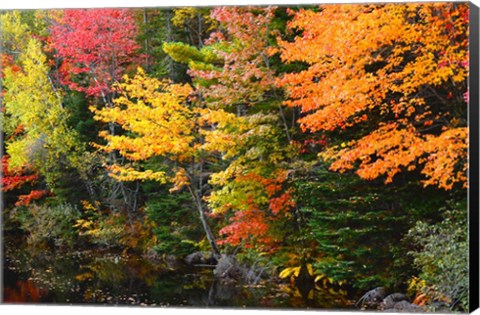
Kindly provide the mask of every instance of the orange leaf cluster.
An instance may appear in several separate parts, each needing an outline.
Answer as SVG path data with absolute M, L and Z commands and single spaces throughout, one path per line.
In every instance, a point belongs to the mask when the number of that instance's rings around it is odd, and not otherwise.
M 53 194 L 48 190 L 32 190 L 29 194 L 25 195 L 21 195 L 18 200 L 15 204 L 15 206 L 25 206 L 30 204 L 33 200 L 37 200 L 42 199 L 42 198 L 47 196 L 51 196 Z
M 230 223 L 220 230 L 220 235 L 224 235 L 226 238 L 220 241 L 221 244 L 229 244 L 235 246 L 241 244 L 247 247 L 260 247 L 264 250 L 271 251 L 275 249 L 275 245 L 279 240 L 273 236 L 272 223 L 285 216 L 295 204 L 292 195 L 292 191 L 288 190 L 284 192 L 283 184 L 286 178 L 286 172 L 280 172 L 276 178 L 266 178 L 258 174 L 252 173 L 236 176 L 233 180 L 233 184 L 227 187 L 232 188 L 231 194 L 227 197 L 232 200 L 228 203 L 222 203 L 222 211 L 234 210 L 233 216 L 229 219 Z
M 359 168 L 357 172 L 362 178 L 372 179 L 385 175 L 387 184 L 398 173 L 404 170 L 413 170 L 423 164 L 422 172 L 427 178 L 424 185 L 434 185 L 451 190 L 453 182 L 465 183 L 466 143 L 466 108 L 463 94 L 467 88 L 468 68 L 468 5 L 454 3 L 412 3 L 408 4 L 363 4 L 324 5 L 319 11 L 303 10 L 296 12 L 288 28 L 303 33 L 292 42 L 278 39 L 282 60 L 287 63 L 298 61 L 308 64 L 308 69 L 299 72 L 286 74 L 277 81 L 278 85 L 285 88 L 289 97 L 285 105 L 300 108 L 303 115 L 299 120 L 302 130 L 311 132 L 339 130 L 345 132 L 351 127 L 358 125 L 367 126 L 369 132 L 361 138 L 325 155 L 336 160 L 332 165 L 332 170 L 343 171 Z
M 270 225 L 264 211 L 261 211 L 252 206 L 248 210 L 235 212 L 234 216 L 230 220 L 231 223 L 220 230 L 218 234 L 227 236 L 224 240 L 219 240 L 219 244 L 229 244 L 233 246 L 239 245 L 243 243 L 246 248 L 251 248 L 260 245 L 267 247 L 271 247 L 275 241 L 270 237 L 266 236 L 269 229 Z

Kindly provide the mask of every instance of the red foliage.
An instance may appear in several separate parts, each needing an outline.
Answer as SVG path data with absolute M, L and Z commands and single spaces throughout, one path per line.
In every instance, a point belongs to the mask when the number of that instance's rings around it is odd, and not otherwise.
M 9 158 L 7 155 L 4 155 L 1 160 L 2 164 L 2 191 L 8 191 L 20 188 L 25 184 L 34 182 L 38 179 L 38 175 L 34 174 L 26 175 L 23 173 L 27 170 L 23 169 L 19 170 L 9 170 L 8 162 Z
M 246 209 L 235 211 L 233 216 L 229 219 L 230 223 L 219 231 L 220 235 L 225 236 L 225 239 L 219 241 L 219 244 L 229 244 L 235 246 L 241 244 L 247 248 L 261 248 L 261 250 L 271 252 L 275 250 L 279 241 L 275 234 L 274 223 L 289 213 L 290 209 L 295 206 L 295 202 L 292 196 L 292 190 L 285 191 L 283 185 L 287 176 L 283 171 L 276 178 L 270 179 L 254 173 L 245 174 L 235 178 L 235 182 L 244 184 L 253 189 L 247 189 L 245 204 L 248 205 Z M 266 204 L 263 204 L 266 196 Z
M 6 69 L 7 67 L 11 67 L 12 71 L 17 72 L 21 71 L 21 68 L 17 65 L 14 64 L 14 61 L 12 56 L 5 54 L 0 54 L 1 58 L 0 63 L 0 69 Z M 3 78 L 4 76 L 3 72 L 0 72 L 0 77 Z M 2 91 L 3 94 L 6 91 Z
M 274 240 L 270 237 L 266 235 L 270 227 L 268 220 L 266 217 L 266 213 L 257 209 L 254 204 L 251 204 L 248 210 L 235 212 L 234 216 L 229 219 L 231 223 L 220 230 L 218 234 L 227 236 L 224 240 L 217 241 L 220 244 L 229 244 L 235 246 L 244 243 L 245 248 L 251 248 L 255 246 L 263 245 L 269 247 L 273 245 Z
M 84 9 L 80 10 L 66 10 L 56 25 L 51 28 L 51 45 L 56 51 L 56 56 L 64 59 L 59 71 L 61 75 L 61 81 L 72 89 L 85 92 L 89 95 L 99 96 L 110 93 L 112 83 L 120 79 L 127 65 L 133 61 L 135 52 L 139 47 L 135 40 L 137 29 L 132 12 L 125 9 Z M 88 79 L 87 83 L 72 79 L 83 73 Z

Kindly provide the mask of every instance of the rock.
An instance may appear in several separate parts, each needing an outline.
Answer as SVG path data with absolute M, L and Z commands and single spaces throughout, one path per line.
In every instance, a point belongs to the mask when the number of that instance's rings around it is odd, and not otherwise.
M 231 301 L 233 298 L 238 297 L 239 292 L 239 287 L 233 282 L 217 281 L 217 282 L 213 288 L 214 292 L 210 292 L 215 295 L 215 300 L 226 301 Z
M 408 303 L 408 299 L 406 295 L 401 293 L 393 293 L 384 298 L 381 304 L 381 309 L 392 309 L 396 303 L 402 301 L 407 301 Z
M 166 264 L 166 267 L 173 270 L 178 269 L 182 266 L 181 261 L 179 260 L 177 256 L 171 255 L 166 255 L 164 259 Z
M 378 287 L 376 288 L 371 290 L 367 292 L 359 299 L 355 305 L 357 307 L 375 308 L 373 309 L 379 308 L 379 307 L 386 295 L 386 289 L 383 287 Z
M 411 313 L 424 312 L 424 310 L 423 308 L 419 306 L 408 302 L 409 301 L 401 300 L 403 301 L 396 302 L 392 310 L 398 312 L 406 312 Z
M 184 260 L 187 265 L 204 264 L 214 264 L 215 260 L 211 252 L 195 252 L 186 256 Z
M 442 313 L 451 313 L 452 311 L 448 305 L 448 304 L 443 301 L 433 301 L 430 306 L 432 307 L 435 312 Z
M 215 278 L 220 279 L 226 281 L 239 281 L 245 278 L 245 271 L 238 263 L 234 256 L 230 256 L 222 255 L 218 262 L 214 271 Z
M 145 257 L 150 261 L 157 263 L 160 263 L 162 261 L 162 257 L 153 249 L 149 249 L 145 255 L 143 256 Z

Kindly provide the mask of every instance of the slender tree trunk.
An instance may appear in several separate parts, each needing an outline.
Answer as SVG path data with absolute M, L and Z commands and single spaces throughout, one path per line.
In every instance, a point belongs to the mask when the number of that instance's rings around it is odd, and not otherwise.
M 198 26 L 197 24 L 198 30 L 197 28 L 198 36 L 198 47 L 203 47 L 202 34 L 203 31 L 202 26 L 202 17 L 200 13 L 197 13 L 197 20 Z
M 145 37 L 144 44 L 145 48 L 144 48 L 146 56 L 145 57 L 145 67 L 148 72 L 150 67 L 149 63 L 149 59 L 150 51 L 149 47 L 150 47 L 149 39 L 149 35 L 148 16 L 147 10 L 145 7 L 143 10 L 143 21 L 145 32 Z
M 167 33 L 166 40 L 167 42 L 171 42 L 174 40 L 173 35 L 173 28 L 171 20 L 173 16 L 171 10 L 167 10 L 166 12 L 167 26 Z M 173 59 L 167 56 L 168 60 L 168 65 L 169 77 L 172 82 L 175 82 L 174 64 Z
M 212 231 L 211 230 L 207 222 L 207 220 L 202 203 L 201 199 L 199 197 L 195 192 L 193 188 L 189 185 L 188 188 L 191 195 L 194 201 L 196 207 L 199 213 L 200 218 L 205 233 L 208 241 L 212 249 L 214 257 L 217 259 L 219 259 L 221 255 L 219 249 Z

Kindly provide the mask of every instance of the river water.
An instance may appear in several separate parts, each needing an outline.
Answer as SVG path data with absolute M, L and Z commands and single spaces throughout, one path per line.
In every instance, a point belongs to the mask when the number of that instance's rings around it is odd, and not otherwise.
M 352 301 L 348 299 L 347 292 L 337 289 L 317 286 L 308 292 L 302 292 L 290 284 L 271 281 L 260 282 L 256 285 L 245 285 L 223 284 L 214 280 L 212 268 L 191 267 L 173 270 L 144 258 L 97 251 L 88 251 L 64 253 L 49 249 L 35 249 L 19 246 L 7 246 L 4 251 L 3 274 L 4 303 L 41 304 L 74 304 L 160 306 L 173 306 L 239 308 L 248 307 L 258 309 L 264 308 L 307 309 L 329 309 L 352 308 Z

